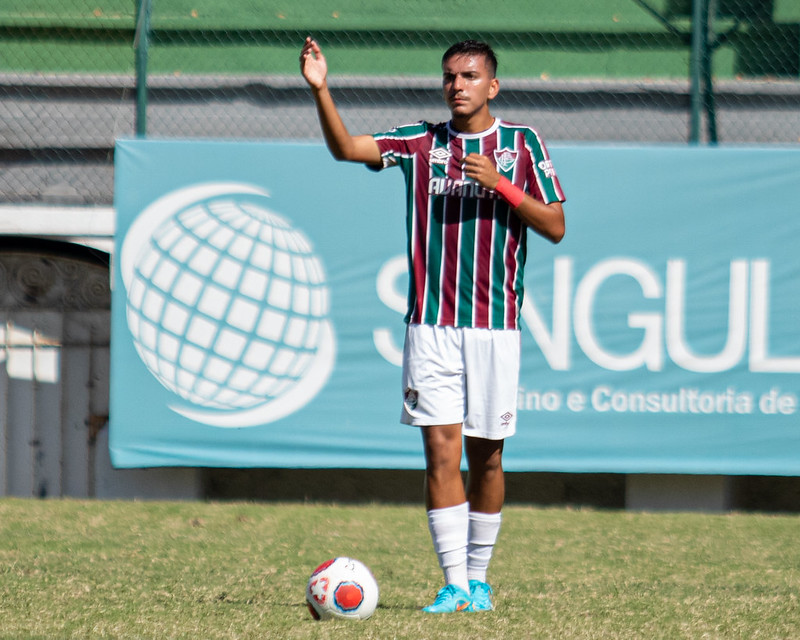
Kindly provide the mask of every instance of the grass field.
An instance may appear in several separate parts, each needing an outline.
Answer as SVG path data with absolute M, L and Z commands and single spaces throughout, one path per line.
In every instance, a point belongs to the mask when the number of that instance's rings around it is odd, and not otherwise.
M 368 639 L 505 638 L 795 638 L 800 628 L 800 548 L 797 543 L 798 516 L 661 514 L 508 507 L 490 576 L 497 593 L 495 612 L 441 617 L 421 614 L 418 609 L 432 599 L 441 583 L 420 506 L 348 506 L 329 504 L 162 503 L 2 499 L 0 503 L 0 638 L 315 638 Z M 307 576 L 319 562 L 335 555 L 352 555 L 369 564 L 382 587 L 379 608 L 368 622 L 314 622 L 303 603 Z

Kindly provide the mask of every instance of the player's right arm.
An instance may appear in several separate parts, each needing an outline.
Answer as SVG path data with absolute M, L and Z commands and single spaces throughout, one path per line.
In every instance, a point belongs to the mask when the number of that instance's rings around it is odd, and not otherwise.
M 381 165 L 381 154 L 375 139 L 369 135 L 354 136 L 350 134 L 340 116 L 327 85 L 327 63 L 317 42 L 309 37 L 305 41 L 300 57 L 301 71 L 311 90 L 314 98 L 322 131 L 326 144 L 334 158 L 376 166 Z

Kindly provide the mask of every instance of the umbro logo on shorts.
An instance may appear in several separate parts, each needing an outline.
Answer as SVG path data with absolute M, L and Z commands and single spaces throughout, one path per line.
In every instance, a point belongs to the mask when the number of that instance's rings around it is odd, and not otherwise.
M 501 425 L 505 427 L 509 426 L 511 420 L 514 416 L 514 414 L 510 412 L 506 412 L 500 416 L 501 421 Z

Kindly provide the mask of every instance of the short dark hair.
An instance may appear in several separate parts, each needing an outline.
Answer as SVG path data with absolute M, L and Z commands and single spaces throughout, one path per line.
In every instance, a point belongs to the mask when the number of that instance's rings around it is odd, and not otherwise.
M 442 57 L 442 64 L 452 57 L 459 55 L 483 55 L 493 78 L 496 75 L 498 65 L 496 56 L 490 45 L 484 42 L 473 40 L 464 40 L 449 47 Z

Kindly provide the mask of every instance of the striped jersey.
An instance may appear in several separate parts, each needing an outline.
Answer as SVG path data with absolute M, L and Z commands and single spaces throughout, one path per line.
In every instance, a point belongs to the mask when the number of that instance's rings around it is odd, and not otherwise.
M 489 130 L 476 134 L 465 134 L 453 130 L 448 123 L 417 122 L 374 135 L 382 156 L 382 167 L 399 166 L 405 175 L 407 208 L 407 247 L 409 267 L 408 323 L 498 329 L 518 329 L 523 295 L 523 279 L 526 256 L 526 226 L 501 197 L 466 177 L 461 169 L 461 159 L 471 153 L 480 153 L 494 160 L 498 172 L 531 196 L 547 204 L 565 199 L 546 147 L 536 131 L 529 127 L 508 123 L 496 118 Z

